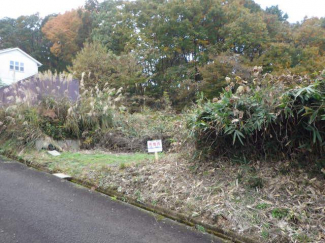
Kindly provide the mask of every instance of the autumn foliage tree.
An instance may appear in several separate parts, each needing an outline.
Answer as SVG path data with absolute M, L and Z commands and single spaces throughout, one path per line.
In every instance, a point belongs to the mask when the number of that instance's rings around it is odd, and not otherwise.
M 54 17 L 47 22 L 42 29 L 42 31 L 45 35 L 53 44 L 50 49 L 53 54 L 67 62 L 71 62 L 71 61 L 76 53 L 80 48 L 77 41 L 79 31 L 82 25 L 82 20 L 77 10 L 72 10 Z

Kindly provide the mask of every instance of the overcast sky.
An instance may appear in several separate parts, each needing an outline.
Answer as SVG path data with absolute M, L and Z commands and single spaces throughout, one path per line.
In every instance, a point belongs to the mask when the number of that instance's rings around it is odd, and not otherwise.
M 16 18 L 22 15 L 30 15 L 39 12 L 42 17 L 52 13 L 62 13 L 73 8 L 77 8 L 85 3 L 85 0 L 1 0 L 0 9 L 0 18 L 7 17 Z M 267 6 L 278 5 L 282 11 L 288 13 L 290 22 L 302 21 L 305 16 L 311 17 L 315 16 L 320 17 L 325 17 L 325 0 L 254 0 L 264 8 Z
M 274 5 L 278 5 L 281 10 L 289 15 L 289 22 L 295 22 L 303 20 L 304 16 L 313 17 L 325 17 L 325 0 L 255 0 L 255 2 L 259 4 L 265 9 L 265 7 Z

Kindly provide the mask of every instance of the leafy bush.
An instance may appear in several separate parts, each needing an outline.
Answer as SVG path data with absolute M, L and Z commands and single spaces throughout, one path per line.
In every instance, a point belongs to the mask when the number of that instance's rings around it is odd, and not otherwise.
M 325 89 L 324 72 L 312 81 L 307 77 L 292 75 L 273 76 L 269 74 L 261 75 L 262 68 L 256 66 L 251 80 L 246 81 L 237 76 L 234 80 L 226 78 L 228 84 L 219 97 L 205 103 L 199 102 L 189 124 L 198 149 L 209 155 L 221 155 L 226 154 L 231 155 L 245 153 L 249 155 L 277 155 L 292 156 L 308 152 L 320 155 L 324 152 L 325 130 Z

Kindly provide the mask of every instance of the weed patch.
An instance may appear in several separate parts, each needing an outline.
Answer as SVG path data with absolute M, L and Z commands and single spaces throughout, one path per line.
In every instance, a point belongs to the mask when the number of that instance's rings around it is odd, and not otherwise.
M 288 209 L 280 208 L 276 208 L 272 210 L 271 213 L 273 218 L 280 219 L 284 219 L 289 214 L 289 210 Z

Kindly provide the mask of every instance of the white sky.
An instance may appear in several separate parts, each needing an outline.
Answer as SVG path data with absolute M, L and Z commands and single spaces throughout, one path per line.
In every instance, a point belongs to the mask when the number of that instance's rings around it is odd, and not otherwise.
M 72 9 L 76 9 L 80 6 L 84 5 L 87 0 L 0 0 L 0 18 L 7 17 L 16 18 L 22 15 L 30 15 L 39 12 L 41 17 L 45 17 L 47 15 L 54 13 L 64 13 L 64 12 Z
M 7 17 L 16 18 L 22 15 L 30 15 L 39 12 L 42 17 L 52 13 L 62 13 L 73 8 L 77 8 L 85 3 L 85 0 L 0 0 L 0 18 Z M 325 0 L 254 0 L 264 8 L 267 6 L 278 5 L 282 11 L 288 13 L 290 22 L 294 22 L 301 21 L 306 16 L 311 17 L 315 16 L 320 17 L 325 17 Z
M 278 5 L 281 10 L 289 15 L 289 17 L 288 21 L 294 23 L 303 20 L 305 16 L 312 17 L 325 17 L 325 0 L 255 0 L 255 2 L 261 5 L 261 7 L 265 9 L 268 6 Z

